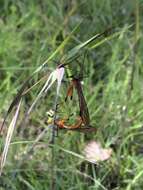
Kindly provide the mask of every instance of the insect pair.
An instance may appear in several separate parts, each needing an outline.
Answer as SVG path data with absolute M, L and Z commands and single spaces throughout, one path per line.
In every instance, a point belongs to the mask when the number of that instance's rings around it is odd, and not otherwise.
M 74 130 L 84 132 L 96 131 L 96 129 L 95 128 L 90 126 L 90 117 L 86 101 L 84 95 L 83 91 L 82 86 L 81 80 L 83 79 L 83 75 L 82 74 L 84 69 L 83 68 L 81 64 L 80 63 L 80 67 L 81 71 L 80 76 L 72 76 L 68 77 L 71 78 L 70 83 L 67 90 L 66 95 L 65 101 L 66 103 L 68 99 L 71 99 L 72 101 L 73 93 L 74 89 L 77 92 L 79 105 L 79 114 L 76 118 L 75 120 L 76 120 L 74 124 L 72 125 L 67 124 L 69 118 L 61 118 L 63 119 L 56 118 L 54 122 L 55 125 L 60 129 Z M 60 64 L 59 67 L 66 67 L 66 65 L 62 64 Z

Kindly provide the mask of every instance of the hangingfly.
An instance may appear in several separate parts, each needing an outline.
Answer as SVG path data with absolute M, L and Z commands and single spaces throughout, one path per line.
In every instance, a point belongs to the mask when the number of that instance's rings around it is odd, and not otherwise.
M 77 116 L 76 118 L 76 122 L 73 124 L 68 124 L 68 122 L 69 118 L 59 118 L 57 117 L 54 122 L 54 123 L 58 128 L 59 129 L 69 130 L 73 131 L 84 132 L 84 133 L 89 132 L 95 132 L 96 130 L 96 128 L 89 126 L 91 127 L 85 127 L 85 126 L 81 117 L 82 116 Z M 49 110 L 51 111 L 47 112 L 47 113 L 49 117 L 47 121 L 48 124 L 51 124 L 54 116 L 54 111 Z
M 61 129 L 76 131 L 87 133 L 85 132 L 96 132 L 96 128 L 92 127 L 83 127 L 83 122 L 81 117 L 79 116 L 77 117 L 77 121 L 76 123 L 72 125 L 69 125 L 65 122 L 69 119 L 59 119 L 55 120 L 55 123 L 58 128 Z

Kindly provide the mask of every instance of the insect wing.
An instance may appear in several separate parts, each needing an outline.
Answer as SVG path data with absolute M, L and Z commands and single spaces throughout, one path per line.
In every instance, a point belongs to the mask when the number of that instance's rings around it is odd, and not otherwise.
M 80 80 L 76 80 L 78 79 L 74 80 L 75 87 L 77 90 L 79 100 L 80 114 L 84 124 L 87 126 L 89 126 L 90 122 L 89 112 L 88 109 L 87 105 L 83 92 Z

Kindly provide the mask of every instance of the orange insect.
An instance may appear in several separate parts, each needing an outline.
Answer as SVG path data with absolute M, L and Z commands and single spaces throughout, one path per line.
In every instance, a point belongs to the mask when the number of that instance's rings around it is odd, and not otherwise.
M 76 129 L 81 127 L 82 125 L 82 120 L 80 116 L 79 118 L 78 116 L 77 121 L 74 125 L 68 125 L 66 124 L 66 120 L 67 120 L 69 119 L 65 119 L 57 120 L 59 119 L 55 120 L 55 124 L 59 127 L 57 128 L 64 129 L 62 128 L 69 129 Z
M 81 117 L 79 115 L 77 118 L 77 122 L 73 125 L 67 125 L 66 123 L 67 119 L 60 119 L 62 120 L 59 119 L 55 120 L 55 125 L 60 129 L 64 129 L 77 131 L 82 132 L 96 132 L 96 129 L 93 127 L 83 127 L 83 122 Z
M 90 126 L 91 127 L 84 127 L 84 126 L 81 116 L 78 116 L 76 119 L 76 120 L 75 124 L 70 125 L 66 122 L 70 119 L 69 118 L 59 119 L 61 118 L 56 118 L 54 122 L 58 129 L 73 130 L 73 131 L 86 132 L 95 132 L 96 130 L 95 128 Z M 47 114 L 49 117 L 47 121 L 45 122 L 49 124 L 53 122 L 53 118 L 54 112 L 55 111 L 51 110 L 47 112 Z

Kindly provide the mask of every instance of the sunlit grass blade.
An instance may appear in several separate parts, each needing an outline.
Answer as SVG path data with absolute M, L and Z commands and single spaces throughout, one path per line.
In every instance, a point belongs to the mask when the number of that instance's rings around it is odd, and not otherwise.
M 61 82 L 63 78 L 64 74 L 64 67 L 60 67 L 62 68 L 58 68 L 53 71 L 49 76 L 46 82 L 39 93 L 34 101 L 30 107 L 27 113 L 27 115 L 29 115 L 33 109 L 35 105 L 40 98 L 44 92 L 47 93 L 47 91 L 51 88 L 55 81 L 57 81 L 57 87 L 56 92 L 57 90 L 57 97 L 59 94 L 59 90 L 61 86 Z
M 95 35 L 86 41 L 78 45 L 70 50 L 69 51 L 63 58 L 64 62 L 68 62 L 68 60 L 69 60 L 73 57 L 77 55 L 81 49 L 85 48 L 87 46 L 92 42 L 101 36 L 105 34 L 110 30 L 112 30 L 110 29 L 112 28 L 108 29 L 101 33 L 99 33 Z
M 6 161 L 8 151 L 10 143 L 14 130 L 14 128 L 15 128 L 19 113 L 21 102 L 21 100 L 20 100 L 18 105 L 14 116 L 12 120 L 8 129 L 7 135 L 6 138 L 3 152 L 1 157 L 0 166 L 0 174 L 2 174 L 2 171 Z
M 121 34 L 126 33 L 124 32 L 128 32 L 126 31 L 134 25 L 128 25 L 130 26 L 125 26 L 121 31 L 113 33 L 113 34 L 108 36 L 96 43 L 91 46 L 89 46 L 89 49 L 93 50 L 94 49 L 98 47 L 106 42 L 107 42 L 115 38 Z

